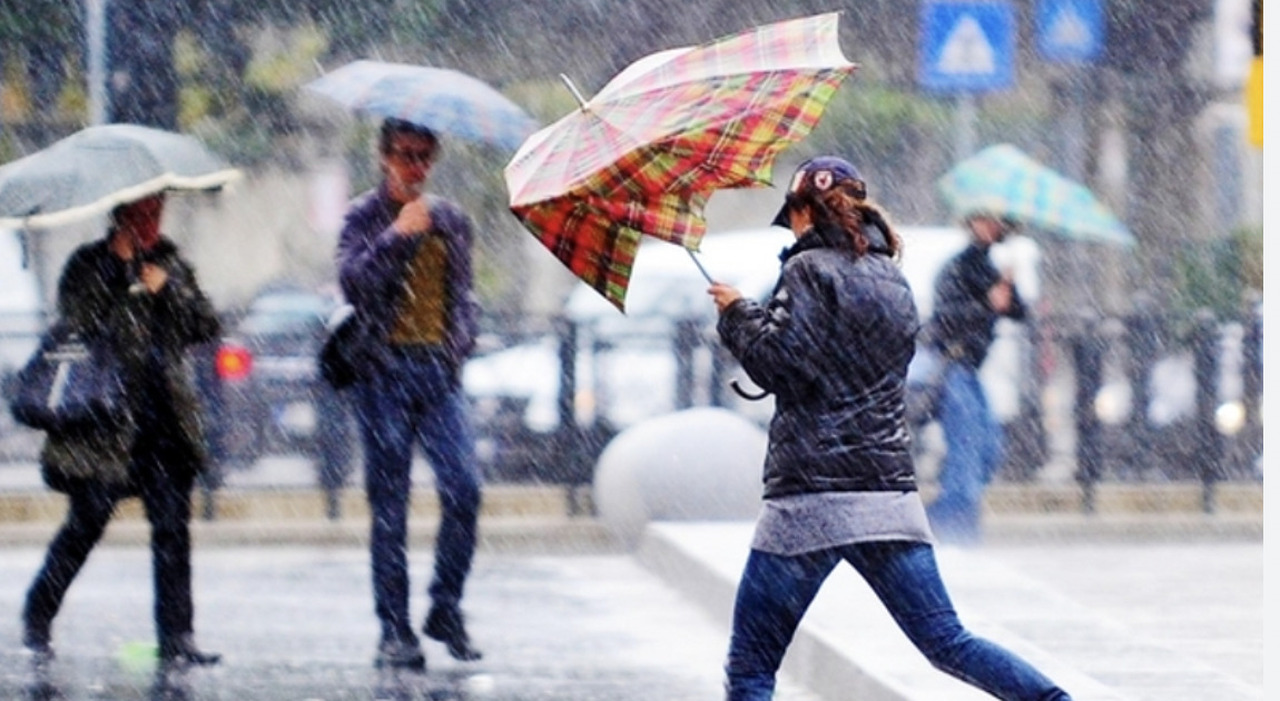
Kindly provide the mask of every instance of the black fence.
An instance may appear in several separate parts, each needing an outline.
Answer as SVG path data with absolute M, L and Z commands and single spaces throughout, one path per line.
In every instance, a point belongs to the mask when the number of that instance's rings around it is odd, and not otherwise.
M 1205 312 L 1191 317 L 1146 312 L 1124 318 L 1059 317 L 1042 319 L 1021 329 L 1022 355 L 1017 413 L 1006 420 L 1007 458 L 1000 474 L 1007 481 L 1035 481 L 1049 462 L 1070 463 L 1075 480 L 1084 488 L 1086 509 L 1092 509 L 1095 486 L 1100 482 L 1139 482 L 1199 481 L 1204 487 L 1204 510 L 1213 510 L 1213 487 L 1224 480 L 1261 480 L 1262 315 L 1222 321 Z M 520 427 L 517 417 L 482 425 L 482 431 L 502 436 L 508 447 L 489 468 L 495 478 L 586 484 L 598 454 L 619 427 L 603 411 L 583 418 L 574 401 L 584 391 L 600 393 L 591 383 L 609 382 L 609 377 L 583 377 L 584 352 L 595 355 L 613 353 L 624 340 L 601 341 L 592 324 L 558 319 L 538 327 L 555 338 L 559 368 L 556 428 L 541 433 Z M 706 319 L 686 319 L 667 325 L 662 341 L 669 349 L 673 373 L 654 375 L 654 383 L 670 382 L 668 411 L 703 405 L 740 409 L 746 404 L 729 386 L 745 377 L 718 344 Z M 763 425 L 769 413 L 756 410 L 754 415 Z M 525 405 L 514 401 L 510 408 L 514 413 Z
M 1143 312 L 1123 318 L 1059 317 L 1041 319 L 1020 329 L 1023 347 L 1016 413 L 1006 421 L 1007 459 L 1000 478 L 1012 481 L 1035 481 L 1048 463 L 1067 464 L 1084 490 L 1086 509 L 1092 508 L 1094 488 L 1100 482 L 1198 481 L 1204 488 L 1204 509 L 1213 511 L 1214 486 L 1226 480 L 1261 480 L 1262 319 L 1260 310 L 1241 319 L 1220 320 L 1207 313 L 1187 316 Z M 631 422 L 646 416 L 698 406 L 718 406 L 740 411 L 764 426 L 770 413 L 769 402 L 750 402 L 729 388 L 746 377 L 720 346 L 707 318 L 645 320 L 628 317 L 625 333 L 601 328 L 609 319 L 575 323 L 567 319 L 490 319 L 481 352 L 471 362 L 480 364 L 521 347 L 551 349 L 554 359 L 548 364 L 527 363 L 522 373 L 555 373 L 552 419 L 537 426 L 526 419 L 532 396 L 491 388 L 485 397 L 473 397 L 483 466 L 489 480 L 526 481 L 582 486 L 590 483 L 597 458 L 611 438 Z M 5 459 L 34 459 L 34 455 L 15 454 L 11 433 L 24 431 L 5 414 L 0 423 L 0 447 Z M 34 342 L 27 332 L 0 329 L 0 343 L 21 346 Z M 197 363 L 202 384 L 217 382 L 211 371 L 212 348 Z M 220 487 L 220 475 L 214 472 L 201 485 L 210 492 Z

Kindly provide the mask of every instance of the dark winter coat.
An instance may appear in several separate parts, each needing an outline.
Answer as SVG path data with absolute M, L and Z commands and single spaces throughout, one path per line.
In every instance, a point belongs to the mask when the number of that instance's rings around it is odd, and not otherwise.
M 980 368 L 994 339 L 996 323 L 1000 315 L 989 305 L 988 292 L 1000 280 L 1001 275 L 990 259 L 988 247 L 971 244 L 950 260 L 939 273 L 935 283 L 934 312 L 928 328 L 929 341 L 946 356 L 973 369 Z M 1025 319 L 1025 308 L 1015 288 L 1010 308 L 1005 315 L 1014 319 Z
M 398 235 L 391 227 L 402 205 L 389 198 L 385 184 L 356 198 L 349 209 L 338 245 L 337 262 L 341 287 L 345 297 L 375 339 L 385 339 L 393 323 L 405 290 L 404 279 L 408 267 L 424 237 Z M 478 321 L 478 307 L 472 289 L 472 229 L 468 218 L 457 205 L 442 198 L 432 197 L 429 201 L 432 226 L 428 236 L 442 236 L 446 244 L 447 258 L 445 351 L 455 370 L 459 369 L 474 347 Z M 375 370 L 383 363 L 387 345 L 366 355 Z
M 905 419 L 904 392 L 906 369 L 913 355 L 919 322 L 911 290 L 876 229 L 870 226 L 872 245 L 867 254 L 859 257 L 843 232 L 809 231 L 784 253 L 782 273 L 770 300 L 764 305 L 743 298 L 734 302 L 722 312 L 717 328 L 723 341 L 755 383 L 776 395 L 775 412 L 769 427 L 769 443 L 764 473 L 764 498 L 774 498 L 793 494 L 842 491 L 914 491 L 916 483 Z
M 69 258 L 58 281 L 58 313 L 88 341 L 106 343 L 123 361 L 127 394 L 133 418 L 131 424 L 76 434 L 48 433 L 41 455 L 42 469 L 48 486 L 65 491 L 72 480 L 93 479 L 136 492 L 129 469 L 130 451 L 138 430 L 164 430 L 172 451 L 166 469 L 197 474 L 205 468 L 206 456 L 202 417 L 189 350 L 194 345 L 215 340 L 221 331 L 217 315 L 196 281 L 195 273 L 170 240 L 163 238 L 144 258 L 168 271 L 168 282 L 156 295 L 129 291 L 136 277 L 129 264 L 110 252 L 106 238 L 80 247 Z

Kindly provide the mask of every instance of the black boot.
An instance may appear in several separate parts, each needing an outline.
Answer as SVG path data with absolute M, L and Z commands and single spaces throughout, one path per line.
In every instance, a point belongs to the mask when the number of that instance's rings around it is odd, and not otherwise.
M 379 645 L 374 664 L 376 669 L 403 670 L 418 672 L 425 672 L 426 666 L 426 660 L 416 637 L 407 639 L 403 637 L 384 637 Z
M 221 660 L 221 654 L 203 651 L 199 650 L 195 645 L 191 635 L 187 634 L 170 641 L 161 642 L 160 655 L 161 663 L 168 666 L 210 666 L 218 664 Z
M 54 654 L 51 644 L 50 625 L 35 623 L 29 620 L 24 620 L 24 628 L 22 644 L 32 654 L 32 664 L 37 667 L 47 666 L 54 658 Z
M 461 611 L 455 606 L 433 606 L 426 619 L 423 630 L 428 637 L 444 643 L 449 654 L 454 658 L 461 661 L 475 661 L 482 659 L 482 653 L 473 647 L 466 632 Z

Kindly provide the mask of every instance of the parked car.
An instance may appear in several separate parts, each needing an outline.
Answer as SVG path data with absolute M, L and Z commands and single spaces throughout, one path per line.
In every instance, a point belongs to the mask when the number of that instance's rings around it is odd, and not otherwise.
M 272 286 L 257 295 L 214 352 L 209 406 L 211 447 L 218 462 L 234 466 L 250 465 L 265 454 L 291 453 L 304 455 L 316 461 L 320 485 L 330 491 L 341 486 L 353 470 L 357 450 L 353 419 L 344 399 L 320 378 L 316 358 L 324 337 L 326 320 L 339 303 L 335 297 L 296 287 Z

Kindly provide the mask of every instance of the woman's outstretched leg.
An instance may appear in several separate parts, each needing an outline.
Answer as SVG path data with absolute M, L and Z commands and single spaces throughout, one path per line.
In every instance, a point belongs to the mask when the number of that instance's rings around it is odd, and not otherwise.
M 841 554 L 861 573 L 907 636 L 935 667 L 1005 701 L 1070 701 L 1070 696 L 1026 661 L 1002 647 L 971 634 L 960 622 L 938 571 L 932 545 L 902 540 L 851 545 L 841 549 Z

